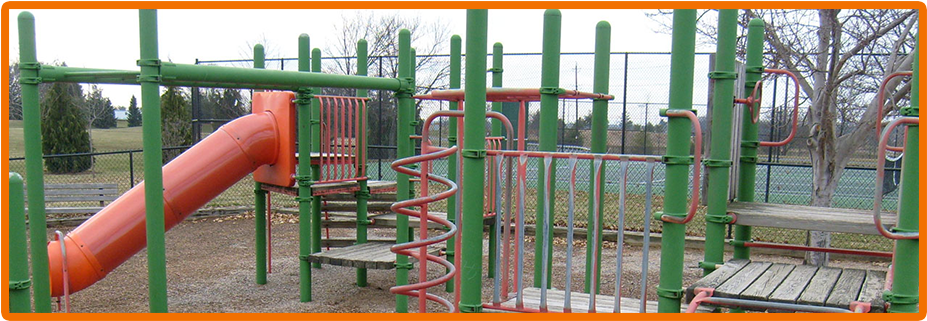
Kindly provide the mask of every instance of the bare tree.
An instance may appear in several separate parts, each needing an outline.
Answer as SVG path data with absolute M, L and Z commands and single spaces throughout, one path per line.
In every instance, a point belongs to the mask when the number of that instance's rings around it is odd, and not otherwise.
M 761 18 L 766 22 L 765 35 L 765 65 L 770 68 L 786 69 L 798 75 L 802 98 L 808 106 L 805 121 L 810 128 L 809 137 L 806 143 L 813 168 L 812 195 L 810 205 L 825 207 L 831 206 L 836 189 L 846 167 L 860 147 L 873 141 L 875 125 L 886 117 L 897 113 L 897 105 L 904 105 L 909 97 L 911 83 L 896 78 L 888 83 L 888 88 L 896 90 L 885 98 L 891 102 L 880 116 L 877 110 L 879 102 L 876 95 L 880 82 L 891 73 L 911 70 L 917 25 L 917 10 L 875 9 L 829 10 L 754 10 L 746 9 L 741 17 L 740 24 L 743 31 L 752 18 Z M 716 43 L 715 23 L 709 19 L 700 19 L 698 32 L 705 43 Z M 829 246 L 830 240 L 829 233 L 811 232 L 808 239 L 811 246 Z M 806 256 L 806 264 L 825 265 L 828 257 L 821 252 Z M 738 42 L 742 59 L 745 39 L 742 31 Z M 710 17 L 716 13 L 704 10 L 702 17 Z M 658 19 L 666 16 L 661 13 L 652 15 Z
M 401 29 L 408 29 L 411 33 L 412 46 L 416 49 L 417 59 L 415 63 L 416 77 L 416 93 L 422 93 L 441 88 L 446 88 L 449 74 L 449 62 L 435 56 L 443 53 L 449 40 L 449 33 L 447 26 L 437 21 L 425 22 L 419 17 L 404 17 L 397 13 L 379 16 L 371 12 L 364 13 L 358 12 L 354 17 L 344 16 L 342 24 L 333 26 L 338 36 L 336 42 L 324 49 L 325 56 L 334 57 L 329 64 L 323 64 L 323 72 L 352 75 L 357 71 L 356 46 L 358 40 L 365 39 L 368 43 L 368 75 L 373 76 L 394 78 L 398 76 L 398 34 Z M 395 142 L 395 105 L 394 101 L 383 99 L 376 108 L 371 108 L 368 113 L 370 138 L 377 137 L 373 142 L 382 142 L 382 138 L 389 142 Z M 353 91 L 326 89 L 326 94 L 354 95 Z M 416 117 L 419 119 L 423 102 L 416 102 Z M 370 93 L 371 97 L 382 94 L 374 91 Z M 392 93 L 381 93 L 387 95 Z

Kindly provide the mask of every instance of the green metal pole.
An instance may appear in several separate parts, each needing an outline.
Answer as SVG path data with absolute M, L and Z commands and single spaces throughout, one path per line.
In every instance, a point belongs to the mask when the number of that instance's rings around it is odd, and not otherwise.
M 757 158 L 757 150 L 759 146 L 757 124 L 753 124 L 749 106 L 743 105 L 744 111 L 742 119 L 742 133 L 739 180 L 737 199 L 742 202 L 753 202 L 755 194 L 755 182 Z M 745 95 L 749 95 L 754 89 L 756 82 L 760 80 L 764 69 L 763 64 L 763 57 L 764 23 L 761 19 L 753 19 L 748 24 L 745 83 Z M 734 259 L 750 259 L 750 249 L 742 245 L 751 239 L 752 227 L 748 226 L 736 225 L 734 229 Z M 759 108 L 753 108 L 754 112 L 759 112 Z
M 609 83 L 610 48 L 611 27 L 607 21 L 600 21 L 596 27 L 596 33 L 593 92 L 598 93 L 608 93 Z M 595 276 L 597 293 L 600 292 L 601 276 L 602 231 L 603 224 L 597 225 L 593 216 L 595 203 L 594 199 L 595 187 L 590 183 L 589 188 L 589 198 L 587 227 L 595 227 L 598 231 L 598 239 L 594 237 L 592 232 L 587 232 L 587 244 L 595 244 L 595 247 L 586 246 L 586 264 L 585 275 L 593 275 L 593 266 L 595 266 Z M 593 101 L 591 140 L 591 153 L 606 153 L 607 130 L 608 124 L 607 116 L 608 101 L 604 99 L 597 99 Z M 591 278 L 586 277 L 583 290 L 588 294 L 591 290 Z M 605 164 L 602 164 L 600 173 L 596 173 L 595 169 L 590 166 L 590 177 L 594 177 L 598 174 L 604 174 Z M 599 210 L 604 209 L 604 196 L 599 201 Z M 596 260 L 597 264 L 593 264 L 593 249 L 597 249 Z M 604 195 L 604 183 L 599 188 L 600 195 Z
M 355 194 L 357 201 L 357 219 L 356 244 L 362 244 L 367 243 L 367 226 L 369 223 L 367 216 L 368 206 L 368 200 L 371 194 L 369 189 L 367 179 L 359 181 L 359 189 Z M 357 76 L 367 76 L 368 66 L 367 41 L 363 39 L 357 41 Z M 357 286 L 362 287 L 367 287 L 367 269 L 359 267 L 356 271 L 356 278 Z M 361 138 L 366 136 L 366 128 L 368 123 L 366 117 L 366 113 L 363 113 L 364 119 L 360 119 L 361 129 L 361 133 L 356 140 L 358 143 L 367 141 Z M 358 89 L 356 95 L 359 97 L 368 97 L 367 90 L 363 89 Z M 366 155 L 367 148 L 366 144 L 358 145 L 358 150 L 363 151 L 363 155 Z M 366 164 L 366 157 L 358 161 Z M 357 118 L 362 115 L 356 115 Z
M 710 131 L 712 135 L 709 158 L 705 162 L 708 172 L 708 189 L 706 197 L 708 207 L 706 217 L 706 235 L 704 261 L 700 263 L 705 275 L 715 270 L 715 265 L 723 264 L 724 244 L 726 227 L 731 221 L 727 212 L 728 190 L 731 161 L 732 112 L 734 85 L 736 81 L 735 58 L 738 9 L 722 9 L 719 13 L 717 52 L 715 58 L 715 70 L 708 75 L 714 83 L 713 104 L 711 115 L 711 127 Z
M 49 274 L 49 266 L 47 248 L 47 243 L 42 152 L 41 115 L 39 104 L 38 85 L 41 81 L 38 75 L 39 65 L 37 61 L 35 41 L 35 18 L 30 12 L 21 12 L 18 17 L 19 42 L 20 50 L 20 80 L 23 111 L 24 139 L 26 166 L 26 175 L 29 179 L 27 186 L 28 199 L 32 200 L 29 204 L 29 233 L 32 262 L 32 275 L 44 276 Z M 33 293 L 35 305 L 35 312 L 44 313 L 51 313 L 50 280 L 46 277 L 36 277 L 33 282 Z
M 28 257 L 25 209 L 24 205 L 23 178 L 18 174 L 10 171 L 9 176 L 9 232 L 7 241 L 9 245 L 9 311 L 13 313 L 26 313 L 31 312 L 31 303 L 29 293 L 31 281 L 29 275 Z
M 449 89 L 459 89 L 461 85 L 461 39 L 459 35 L 454 35 L 451 37 L 450 52 L 450 70 Z M 458 172 L 458 154 L 448 155 L 448 178 L 458 184 L 457 180 Z M 452 117 L 449 119 L 448 142 L 449 146 L 453 146 L 457 145 L 458 117 Z M 457 194 L 454 194 L 448 198 L 447 204 L 447 217 L 452 223 L 456 223 L 457 208 Z M 446 243 L 447 247 L 446 255 L 449 262 L 455 262 L 455 238 L 451 237 Z M 452 100 L 449 104 L 449 110 L 459 110 L 459 102 Z M 446 282 L 446 292 L 454 292 L 454 282 Z
M 312 196 L 311 229 L 310 235 L 312 236 L 311 253 L 321 253 L 321 196 Z M 311 106 L 311 115 L 313 127 L 309 134 L 311 137 L 311 149 L 312 153 L 321 153 L 321 125 L 314 124 L 321 124 L 321 102 L 317 99 L 312 99 Z M 317 48 L 313 48 L 311 54 L 311 72 L 316 73 L 321 73 L 321 51 Z M 320 181 L 321 177 L 321 169 L 320 165 L 311 165 L 312 182 Z M 313 87 L 310 92 L 314 95 L 321 94 L 321 89 L 317 87 Z M 312 264 L 312 268 L 321 268 L 321 262 L 316 262 Z
M 488 70 L 492 73 L 492 87 L 497 88 L 502 88 L 503 56 L 503 45 L 498 42 L 493 45 L 493 67 Z M 497 263 L 495 259 L 498 240 L 496 232 L 490 232 L 489 236 L 487 277 L 494 278 L 495 266 Z M 502 122 L 496 119 L 491 119 L 491 135 L 495 137 L 502 136 Z M 502 102 L 492 102 L 491 107 L 492 111 L 502 113 Z M 498 172 L 494 169 L 494 165 L 491 161 L 489 165 L 491 174 L 490 179 Z M 496 231 L 495 221 L 490 222 L 490 231 Z M 499 209 L 496 209 L 496 213 L 499 214 Z M 502 186 L 498 186 L 495 188 L 502 188 Z
M 539 151 L 550 152 L 556 151 L 557 145 L 557 131 L 558 97 L 562 90 L 559 86 L 561 30 L 561 14 L 559 10 L 553 9 L 547 9 L 544 15 L 541 76 L 540 119 L 540 128 L 545 129 L 540 131 L 539 140 Z M 544 209 L 542 205 L 537 207 L 536 213 L 534 281 L 534 287 L 541 287 L 542 273 L 542 258 L 547 255 L 547 271 L 552 271 L 553 229 L 553 222 L 547 222 L 544 217 Z M 538 184 L 537 204 L 544 204 L 545 196 L 555 200 L 555 180 L 551 181 L 550 195 L 544 195 L 543 183 Z M 543 253 L 543 247 L 541 243 L 544 223 L 549 226 L 547 253 Z M 545 171 L 543 163 L 538 162 L 538 182 L 545 182 Z M 556 177 L 556 165 L 554 159 L 550 175 Z M 555 202 L 550 202 L 550 211 L 554 214 Z M 551 273 L 546 276 L 548 287 L 551 283 Z
M 664 213 L 656 213 L 658 217 L 665 215 L 685 217 L 688 205 L 689 167 L 692 162 L 690 155 L 691 124 L 688 119 L 678 118 L 669 118 L 668 125 L 667 151 L 664 157 L 666 183 Z M 693 81 L 696 19 L 696 10 L 686 9 L 684 10 L 674 10 L 673 19 L 672 49 L 670 83 L 669 110 L 691 110 Z M 662 243 L 660 277 L 657 293 L 658 297 L 658 313 L 679 313 L 682 294 L 682 280 L 685 233 L 686 225 L 664 222 Z
M 313 94 L 311 88 L 299 88 L 296 95 L 298 140 L 298 149 L 299 157 L 297 181 L 299 187 L 297 200 L 299 204 L 300 292 L 300 302 L 311 302 L 311 271 L 309 260 L 313 236 L 311 226 L 311 216 L 315 206 L 310 187 L 314 179 L 314 172 L 310 164 L 312 149 L 312 132 L 317 128 L 312 123 L 312 110 Z M 308 34 L 301 34 L 298 39 L 298 69 L 301 73 L 310 71 L 310 40 Z
M 919 240 L 896 240 L 894 271 L 894 280 L 891 291 L 885 293 L 886 301 L 891 303 L 889 312 L 906 313 L 917 313 L 919 302 Z M 896 230 L 904 232 L 919 232 L 919 125 L 908 125 L 907 130 L 902 175 L 902 181 L 899 210 L 899 218 Z M 919 117 L 919 63 L 918 54 L 919 50 L 915 49 L 912 67 L 911 106 L 901 110 L 902 116 Z M 914 48 L 918 48 L 918 40 Z
M 481 299 L 482 239 L 483 234 L 482 223 L 484 199 L 483 200 L 485 145 L 486 79 L 485 74 L 486 66 L 488 9 L 467 9 L 467 34 L 466 55 L 474 58 L 466 60 L 466 69 L 467 89 L 465 94 L 464 117 L 464 145 L 461 151 L 463 157 L 462 166 L 464 171 L 462 198 L 462 228 L 461 264 L 460 268 L 461 278 L 459 311 L 473 313 L 482 311 Z
M 141 99 L 143 114 L 143 151 L 145 182 L 146 228 L 149 287 L 149 308 L 152 313 L 168 313 L 166 278 L 165 232 L 163 194 L 161 120 L 159 83 L 161 78 L 158 53 L 157 11 L 152 9 L 141 9 L 139 13 L 140 35 L 140 67 Z
M 406 28 L 399 31 L 399 55 L 398 76 L 400 80 L 404 82 L 405 86 L 396 92 L 397 102 L 397 160 L 413 156 L 410 126 L 412 121 L 410 109 L 414 109 L 412 95 L 414 95 L 414 85 L 412 72 L 413 68 L 413 61 L 411 55 L 411 34 Z M 396 272 L 397 278 L 397 286 L 407 285 L 409 281 L 409 271 L 412 267 L 408 257 L 404 255 L 397 254 Z M 409 175 L 397 173 L 397 201 L 408 200 L 411 190 Z M 410 242 L 410 238 L 408 216 L 398 215 L 397 222 L 397 244 Z M 404 295 L 396 295 L 396 313 L 408 313 L 408 297 Z
M 266 206 L 267 192 L 263 190 L 261 182 L 255 182 L 254 186 L 255 200 L 255 262 L 256 284 L 267 284 L 267 223 Z M 261 69 L 265 69 L 264 52 L 264 47 L 260 44 L 256 44 L 253 49 L 254 64 L 253 68 Z

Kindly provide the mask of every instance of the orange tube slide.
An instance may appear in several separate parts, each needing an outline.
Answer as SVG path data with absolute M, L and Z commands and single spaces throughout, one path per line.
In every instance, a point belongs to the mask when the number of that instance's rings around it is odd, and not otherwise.
M 280 141 L 280 132 L 272 112 L 264 112 L 241 117 L 225 125 L 163 167 L 165 231 L 173 227 L 225 190 L 262 165 L 275 163 Z M 134 187 L 67 235 L 65 241 L 70 280 L 69 290 L 73 293 L 92 285 L 146 246 L 144 182 Z M 52 297 L 63 296 L 61 249 L 57 240 L 48 245 Z

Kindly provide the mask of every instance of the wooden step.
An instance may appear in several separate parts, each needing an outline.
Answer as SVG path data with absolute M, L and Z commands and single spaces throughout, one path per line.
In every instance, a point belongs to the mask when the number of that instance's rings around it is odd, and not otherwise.
M 387 214 L 378 215 L 372 218 L 372 225 L 379 227 L 396 227 L 398 216 L 401 214 L 391 213 L 385 213 Z M 409 226 L 412 228 L 418 228 L 420 223 L 418 217 L 409 217 Z M 428 229 L 444 229 L 444 226 L 435 222 L 428 222 Z M 446 213 L 438 212 L 431 212 L 430 215 L 437 216 L 446 219 L 447 215 Z
M 321 238 L 321 246 L 324 248 L 328 247 L 335 248 L 339 248 L 351 246 L 356 243 L 356 239 L 353 237 L 333 237 L 329 238 Z M 368 238 L 368 243 L 378 243 L 395 244 L 397 240 L 390 238 Z
M 393 243 L 373 242 L 368 243 L 348 246 L 321 252 L 309 256 L 310 262 L 349 267 L 373 269 L 394 269 L 396 261 L 396 254 L 390 251 L 390 247 L 394 245 Z M 436 254 L 440 251 L 435 247 L 429 247 L 429 253 Z M 415 263 L 413 258 L 412 262 Z
M 562 312 L 565 305 L 565 296 L 566 292 L 562 290 L 551 289 L 547 291 L 547 303 L 548 311 L 553 312 Z M 589 309 L 590 294 L 577 292 L 571 292 L 571 310 L 575 313 L 587 313 Z M 523 303 L 525 308 L 537 310 L 540 306 L 540 300 L 541 288 L 530 287 L 523 289 Z M 615 301 L 614 296 L 602 295 L 596 295 L 595 300 L 595 312 L 602 313 L 612 313 L 614 308 Z M 622 297 L 620 301 L 620 312 L 625 313 L 640 313 L 640 299 Z M 500 303 L 501 306 L 510 309 L 515 308 L 516 299 L 515 293 L 509 294 L 509 300 Z M 646 313 L 657 313 L 657 301 L 646 301 Z M 487 305 L 483 305 L 486 312 L 494 312 L 498 311 Z M 705 308 L 700 308 L 698 312 L 709 312 L 712 310 Z M 687 305 L 683 304 L 680 309 L 685 310 Z

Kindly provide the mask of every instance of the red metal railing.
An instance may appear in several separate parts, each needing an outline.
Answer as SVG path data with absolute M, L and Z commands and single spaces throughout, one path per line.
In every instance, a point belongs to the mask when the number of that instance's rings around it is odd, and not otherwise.
M 891 74 L 887 77 L 881 82 L 879 90 L 878 103 L 878 110 L 877 119 L 881 119 L 884 117 L 883 112 L 885 98 L 884 97 L 886 87 L 889 81 L 896 77 L 905 76 L 910 76 L 914 73 L 910 71 L 906 71 L 904 72 L 896 72 Z M 903 146 L 887 146 L 887 149 L 892 151 L 899 152 L 903 151 Z M 876 131 L 877 135 L 881 133 L 881 121 L 876 121 Z M 905 137 L 904 141 L 906 141 L 907 134 L 907 130 L 905 130 Z
M 881 211 L 882 195 L 881 190 L 885 172 L 884 167 L 887 145 L 890 134 L 895 127 L 901 124 L 919 124 L 919 118 L 913 117 L 902 117 L 896 119 L 889 123 L 885 129 L 881 134 L 878 147 L 876 178 L 876 185 L 873 214 L 874 222 L 876 227 L 880 234 L 887 238 L 895 240 L 904 239 L 919 239 L 919 232 L 892 232 L 888 230 L 883 226 L 881 218 Z
M 366 179 L 366 125 L 364 121 L 366 117 L 366 103 L 369 98 L 336 96 L 316 96 L 320 102 L 321 136 L 321 146 L 319 158 L 319 164 L 321 168 L 321 177 L 319 183 L 330 183 L 362 180 Z
M 766 73 L 787 75 L 793 80 L 795 87 L 795 92 L 792 116 L 792 124 L 789 136 L 781 141 L 775 142 L 761 141 L 759 146 L 770 147 L 774 147 L 783 146 L 791 142 L 797 134 L 799 101 L 799 95 L 800 85 L 797 77 L 790 71 L 779 69 L 764 69 Z M 760 106 L 762 99 L 762 87 L 763 81 L 761 80 L 756 83 L 750 96 L 746 98 L 735 98 L 733 102 L 741 104 L 746 104 L 750 113 L 752 122 L 757 123 L 760 116 Z

